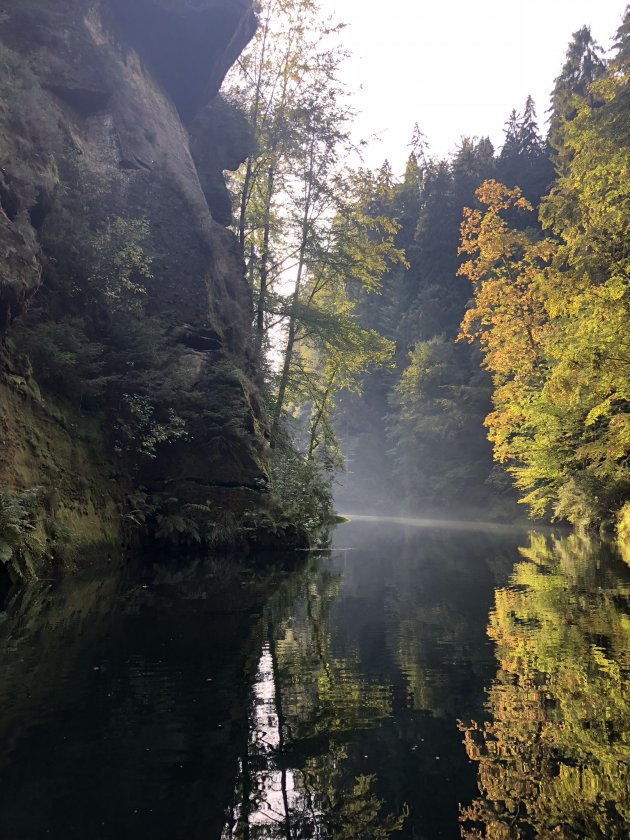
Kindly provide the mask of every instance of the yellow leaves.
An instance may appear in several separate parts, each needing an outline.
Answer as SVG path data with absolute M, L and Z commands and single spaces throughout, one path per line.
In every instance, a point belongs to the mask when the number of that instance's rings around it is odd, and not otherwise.
M 588 413 L 584 422 L 586 427 L 594 425 L 602 416 L 607 415 L 610 411 L 613 400 L 610 396 L 609 398 L 598 404 Z
M 492 372 L 496 386 L 511 378 L 521 378 L 532 375 L 539 363 L 538 343 L 546 321 L 546 315 L 540 280 L 555 252 L 555 242 L 533 240 L 524 232 L 510 229 L 500 213 L 513 209 L 532 210 L 518 188 L 510 189 L 493 180 L 482 183 L 476 194 L 479 201 L 489 207 L 486 213 L 466 207 L 462 224 L 462 242 L 459 252 L 474 256 L 460 267 L 458 273 L 469 278 L 474 284 L 474 305 L 465 313 L 457 340 L 480 341 L 484 354 L 484 366 Z
M 532 211 L 533 207 L 523 196 L 519 187 L 509 188 L 494 179 L 488 179 L 477 189 L 476 196 L 479 201 L 490 209 L 490 211 L 498 213 L 502 210 L 506 210 L 512 207 Z
M 475 194 L 480 207 L 464 210 L 459 254 L 466 257 L 458 273 L 472 281 L 474 301 L 462 320 L 458 341 L 478 342 L 494 383 L 493 412 L 485 419 L 496 460 L 506 463 L 533 514 L 542 515 L 551 508 L 556 515 L 586 526 L 610 517 L 628 492 L 630 443 L 630 248 L 630 145 L 627 128 L 628 77 L 609 73 L 573 104 L 574 112 L 558 129 L 563 148 L 562 171 L 548 196 L 542 201 L 539 218 L 555 237 L 540 238 L 536 232 L 510 229 L 505 216 L 532 209 L 518 188 L 509 188 L 493 180 L 485 181 Z
M 461 230 L 461 243 L 458 253 L 477 255 L 474 259 L 468 261 L 459 268 L 458 275 L 467 276 L 472 282 L 480 281 L 499 264 L 507 262 L 530 244 L 529 238 L 522 232 L 510 230 L 501 216 L 501 212 L 512 209 L 531 211 L 533 207 L 523 197 L 519 188 L 509 189 L 495 180 L 486 180 L 476 191 L 476 198 L 489 209 L 483 213 L 477 209 L 464 208 Z
M 629 290 L 628 278 L 621 276 L 614 276 L 604 285 L 603 293 L 610 302 L 621 302 L 627 297 Z

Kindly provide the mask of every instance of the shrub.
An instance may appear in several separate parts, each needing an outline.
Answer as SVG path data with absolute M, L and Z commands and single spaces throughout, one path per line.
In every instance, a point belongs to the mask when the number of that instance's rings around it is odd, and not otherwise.
M 333 514 L 332 499 L 332 475 L 317 458 L 308 458 L 295 449 L 289 440 L 279 440 L 274 450 L 271 475 L 270 490 L 279 508 L 283 513 L 283 519 L 294 524 L 299 530 L 305 532 L 312 537 L 324 526 L 330 522 Z
M 45 551 L 44 546 L 35 533 L 36 516 L 35 512 L 40 495 L 40 488 L 34 488 L 18 493 L 0 491 L 0 561 L 6 565 L 13 581 L 26 577 L 25 572 L 35 577 L 34 561 L 41 558 Z

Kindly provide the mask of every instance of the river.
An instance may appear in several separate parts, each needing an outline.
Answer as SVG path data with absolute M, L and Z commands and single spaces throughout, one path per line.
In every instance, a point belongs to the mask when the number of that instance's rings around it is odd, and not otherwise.
M 627 679 L 630 666 L 630 569 L 606 543 L 584 537 L 461 523 L 358 517 L 336 529 L 331 550 L 292 558 L 293 571 L 268 566 L 256 572 L 218 560 L 182 566 L 158 564 L 141 572 L 118 568 L 104 575 L 43 582 L 11 592 L 0 618 L 0 837 L 15 840 L 149 840 L 255 840 L 259 838 L 359 840 L 382 838 L 625 838 L 630 817 L 630 704 Z

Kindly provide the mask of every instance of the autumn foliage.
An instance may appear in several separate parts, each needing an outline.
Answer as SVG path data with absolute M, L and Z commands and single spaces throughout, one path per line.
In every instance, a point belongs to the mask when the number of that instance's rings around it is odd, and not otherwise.
M 549 513 L 583 527 L 611 520 L 630 495 L 630 255 L 627 245 L 630 228 L 629 143 L 619 118 L 620 98 L 627 96 L 628 74 L 617 72 L 591 85 L 590 94 L 596 105 L 576 98 L 573 118 L 562 123 L 560 131 L 565 143 L 564 171 L 540 206 L 540 219 L 551 235 L 541 236 L 533 218 L 531 228 L 511 228 L 506 219 L 517 211 L 533 213 L 518 187 L 511 188 L 487 179 L 475 193 L 480 208 L 465 208 L 459 253 L 471 256 L 458 270 L 473 283 L 473 302 L 462 320 L 459 340 L 479 341 L 487 370 L 492 374 L 494 411 L 485 419 L 496 460 L 506 464 L 533 515 Z

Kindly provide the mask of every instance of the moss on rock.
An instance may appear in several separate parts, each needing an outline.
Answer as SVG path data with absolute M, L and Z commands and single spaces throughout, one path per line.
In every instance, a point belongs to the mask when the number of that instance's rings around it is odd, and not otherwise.
M 0 426 L 0 487 L 10 492 L 42 487 L 38 531 L 53 565 L 82 565 L 95 548 L 120 544 L 134 494 L 150 494 L 159 510 L 211 502 L 235 518 L 258 503 L 268 478 L 267 422 L 259 393 L 259 365 L 251 338 L 251 299 L 237 242 L 228 230 L 229 208 L 221 170 L 238 164 L 250 142 L 242 119 L 223 103 L 213 101 L 225 73 L 253 33 L 255 21 L 250 0 L 206 0 L 172 3 L 168 0 L 58 0 L 7 0 L 0 22 L 1 107 L 0 112 L 0 248 L 5 257 L 0 275 Z

